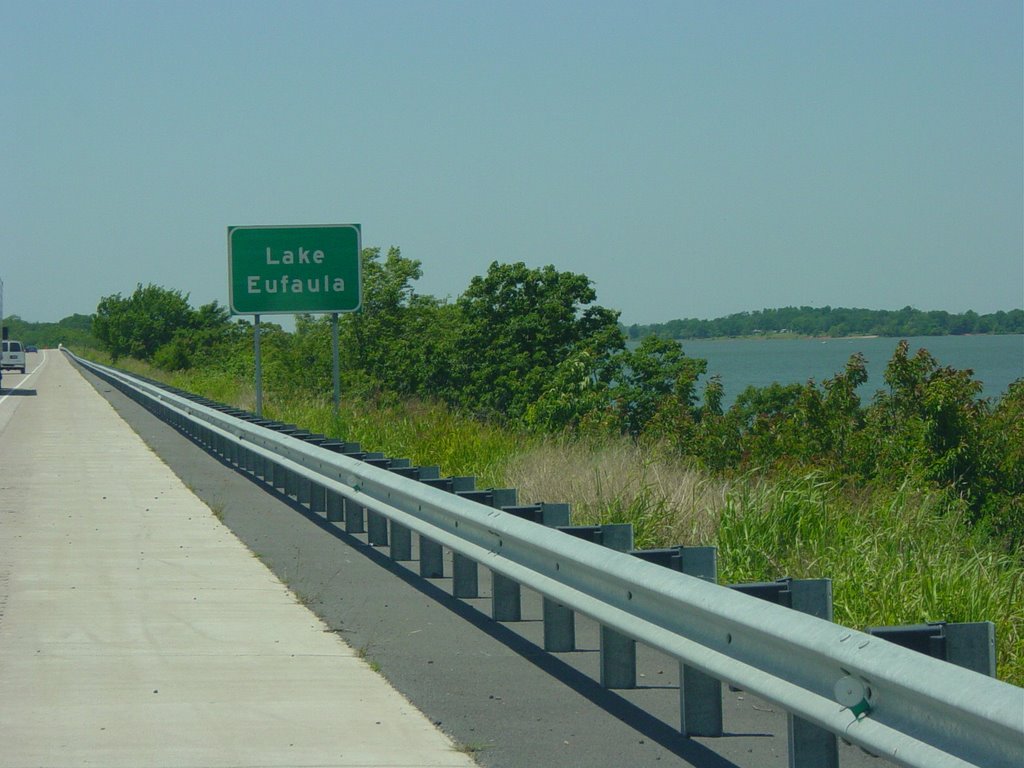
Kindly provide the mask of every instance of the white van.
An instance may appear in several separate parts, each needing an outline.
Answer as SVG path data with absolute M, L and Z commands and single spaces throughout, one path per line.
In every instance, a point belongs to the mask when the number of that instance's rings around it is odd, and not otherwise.
M 23 344 L 19 341 L 13 340 L 2 340 L 2 355 L 0 355 L 0 368 L 5 369 L 18 369 L 23 375 L 26 371 L 26 358 Z

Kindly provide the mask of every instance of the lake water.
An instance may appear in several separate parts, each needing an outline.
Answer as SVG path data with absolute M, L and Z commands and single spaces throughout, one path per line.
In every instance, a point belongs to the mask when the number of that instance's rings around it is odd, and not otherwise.
M 683 340 L 681 344 L 687 356 L 705 359 L 708 363 L 708 375 L 720 374 L 725 391 L 724 404 L 727 408 L 748 385 L 763 387 L 775 382 L 783 384 L 804 383 L 811 378 L 820 383 L 841 371 L 852 354 L 860 352 L 866 357 L 869 380 L 859 391 L 863 402 L 867 402 L 875 391 L 885 387 L 883 374 L 899 340 L 895 338 L 842 338 L 838 339 L 753 339 Z M 920 348 L 926 348 L 941 366 L 973 369 L 975 379 L 983 383 L 983 397 L 1000 397 L 1015 379 L 1024 377 L 1024 335 L 908 337 L 911 356 Z

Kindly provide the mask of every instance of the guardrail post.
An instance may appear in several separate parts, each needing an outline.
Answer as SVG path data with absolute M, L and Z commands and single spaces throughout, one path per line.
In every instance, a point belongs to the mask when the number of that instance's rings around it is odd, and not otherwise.
M 424 578 L 444 578 L 443 557 L 443 550 L 442 545 L 420 535 L 419 540 L 420 576 Z M 445 488 L 453 493 L 461 491 L 472 491 L 475 487 L 475 478 L 471 476 L 438 479 L 434 481 L 428 481 L 428 484 Z
M 387 546 L 389 541 L 387 519 L 386 517 L 368 507 L 366 510 L 366 523 L 367 543 L 372 546 Z
M 939 622 L 929 622 L 924 624 L 868 627 L 866 631 L 887 641 L 991 677 L 995 677 L 996 661 L 994 625 L 990 622 L 955 623 Z
M 787 724 L 790 768 L 838 768 L 839 762 L 837 736 L 831 732 L 787 712 Z M 832 579 L 797 579 L 790 583 L 792 608 L 828 621 L 833 621 Z
M 392 560 L 397 561 L 407 561 L 412 560 L 411 548 L 412 544 L 411 530 L 407 527 L 397 524 L 392 521 L 390 531 L 390 546 L 389 553 Z
M 284 491 L 285 486 L 285 479 L 286 471 L 280 463 L 276 462 L 272 462 L 270 466 L 270 486 L 276 490 Z
M 544 624 L 544 649 L 548 651 L 572 651 L 575 646 L 575 628 L 573 611 L 544 596 L 542 600 L 542 613 Z M 569 504 L 555 504 L 541 503 L 529 505 L 507 505 L 502 507 L 503 513 L 549 527 L 569 527 Z M 515 603 L 519 604 L 519 593 L 517 588 Z
M 285 468 L 285 487 L 284 492 L 286 496 L 297 498 L 299 494 L 298 487 L 298 475 L 290 469 Z
M 492 619 L 496 621 L 521 621 L 521 591 L 518 583 L 492 570 Z M 479 596 L 478 581 L 478 567 L 476 562 L 458 553 L 453 553 L 453 595 L 457 597 L 475 597 Z M 498 508 L 516 505 L 518 495 L 516 489 L 491 489 L 487 494 L 484 502 L 493 507 Z
M 255 477 L 260 458 L 258 454 L 253 448 L 249 442 L 245 450 L 246 456 L 246 469 L 249 474 L 254 475 Z
M 477 563 L 471 559 L 457 552 L 452 552 L 452 596 L 459 598 L 475 598 L 479 596 L 479 584 Z M 487 506 L 496 506 L 494 492 L 490 490 L 464 490 L 462 491 L 455 491 L 459 496 Z M 493 577 L 497 580 L 497 574 Z
M 686 736 L 721 736 L 723 732 L 721 681 L 685 663 L 679 662 L 680 732 Z M 645 560 L 712 583 L 717 583 L 717 551 L 715 547 L 677 547 L 647 550 L 632 550 L 631 554 Z
M 996 677 L 996 639 L 994 623 L 987 621 L 982 622 L 946 624 L 945 631 L 947 642 L 947 660 L 952 663 L 994 678 Z
M 567 652 L 575 650 L 575 614 L 571 609 L 545 596 L 542 602 L 544 628 L 543 637 L 544 650 L 551 652 Z M 541 503 L 541 523 L 548 527 L 568 526 L 570 521 L 570 506 L 566 503 Z
M 443 557 L 443 549 L 440 544 L 422 536 L 419 536 L 419 572 L 421 577 L 426 578 L 444 578 Z
M 252 473 L 253 457 L 253 453 L 245 444 L 239 445 L 240 456 L 239 469 L 246 473 Z
M 636 688 L 636 640 L 603 625 L 600 628 L 600 684 L 606 688 Z M 633 526 L 629 524 L 611 524 L 598 527 L 600 531 L 599 540 L 595 542 L 616 550 L 624 552 L 633 549 Z M 573 533 L 573 528 L 565 529 L 567 533 Z
M 311 483 L 309 507 L 311 512 L 323 512 L 326 507 L 326 488 L 318 483 Z
M 543 601 L 543 615 L 544 627 L 543 648 L 549 652 L 570 652 L 574 650 L 576 645 L 575 630 L 575 615 L 572 610 L 550 599 L 545 597 Z
M 479 598 L 479 580 L 477 563 L 470 559 L 453 551 L 452 566 L 452 596 L 458 598 Z
M 333 491 L 326 492 L 326 518 L 328 522 L 344 522 L 344 498 L 339 494 Z
M 325 495 L 326 519 L 329 522 L 339 523 L 344 522 L 345 518 L 344 509 L 344 497 L 333 491 L 326 491 Z M 341 440 L 333 439 L 326 439 L 322 445 L 326 449 L 336 453 L 345 453 L 352 445 Z M 358 444 L 354 446 L 358 450 Z
M 262 480 L 264 476 L 264 461 L 263 456 L 255 451 L 251 451 L 252 461 L 252 474 L 254 478 Z
M 345 531 L 350 534 L 365 533 L 363 507 L 356 502 L 349 499 L 343 499 Z
M 828 621 L 833 619 L 831 579 L 781 579 L 774 582 L 770 582 L 730 585 L 735 590 L 806 613 Z M 790 768 L 838 768 L 838 746 L 836 736 L 830 732 L 787 712 L 787 725 Z
M 636 641 L 625 635 L 602 625 L 600 629 L 600 683 L 603 687 L 611 689 L 631 689 L 636 687 Z
M 407 527 L 391 521 L 390 526 L 390 544 L 389 553 L 392 560 L 397 561 L 412 561 L 412 537 L 411 530 Z M 439 466 L 429 466 L 415 468 L 415 472 L 405 468 L 396 468 L 402 473 L 406 474 L 418 480 L 434 479 L 440 476 Z
M 679 666 L 680 690 L 680 732 L 686 736 L 721 736 L 723 732 L 723 714 L 721 684 L 719 680 L 680 661 Z M 702 547 L 680 547 L 681 570 L 684 574 L 717 584 L 717 548 L 712 546 Z
M 370 507 L 365 507 L 367 543 L 372 546 L 388 546 L 388 529 L 386 517 Z M 363 461 L 369 465 L 384 469 L 390 469 L 396 460 L 388 458 L 382 453 L 367 453 Z
M 388 546 L 389 542 L 388 519 L 383 515 L 368 507 L 366 511 L 367 543 L 373 546 Z M 411 467 L 410 459 L 390 459 L 382 457 L 378 460 L 371 460 L 378 462 L 381 467 L 389 469 L 404 468 Z

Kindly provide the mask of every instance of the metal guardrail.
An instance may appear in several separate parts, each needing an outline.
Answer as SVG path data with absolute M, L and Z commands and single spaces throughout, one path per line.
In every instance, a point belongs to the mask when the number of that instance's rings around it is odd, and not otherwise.
M 501 582 L 523 585 L 545 596 L 545 621 L 550 606 L 586 614 L 602 626 L 602 656 L 621 639 L 642 643 L 679 660 L 681 677 L 711 678 L 754 693 L 790 713 L 790 766 L 836 765 L 835 737 L 899 765 L 932 768 L 975 766 L 986 768 L 1018 767 L 1024 758 L 1024 689 L 794 610 L 590 542 L 335 451 L 273 430 L 255 420 L 238 418 L 127 374 L 74 357 L 80 364 L 142 400 L 161 417 L 247 471 L 291 492 L 312 509 L 326 510 L 328 519 L 340 520 L 338 509 L 367 509 L 367 519 L 390 521 L 393 546 L 407 547 L 409 531 L 417 532 L 423 554 L 447 547 L 459 561 L 488 567 Z M 693 711 L 695 703 L 684 699 L 700 687 L 681 685 L 681 712 Z M 688 733 L 685 713 L 681 731 Z

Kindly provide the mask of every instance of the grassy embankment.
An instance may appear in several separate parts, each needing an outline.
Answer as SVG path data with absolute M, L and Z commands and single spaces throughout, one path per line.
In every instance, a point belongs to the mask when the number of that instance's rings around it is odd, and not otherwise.
M 639 547 L 712 544 L 718 545 L 720 580 L 725 583 L 780 578 L 833 578 L 836 623 L 856 628 L 943 620 L 953 622 L 990 620 L 997 624 L 998 677 L 1019 686 L 1024 684 L 1024 558 L 1008 554 L 967 524 L 962 505 L 954 498 L 911 480 L 896 488 L 847 488 L 815 472 L 767 478 L 752 474 L 721 478 L 680 464 L 656 449 L 641 450 L 627 441 L 571 442 L 518 434 L 460 417 L 439 406 L 421 403 L 344 402 L 336 416 L 328 400 L 284 399 L 268 393 L 265 415 L 362 444 L 369 449 L 410 458 L 417 464 L 438 464 L 446 474 L 477 476 L 479 487 L 517 487 L 522 501 L 570 501 L 575 523 L 632 522 Z M 147 367 L 138 371 L 211 398 L 250 409 L 254 407 L 252 385 L 222 375 L 198 373 L 169 376 Z

